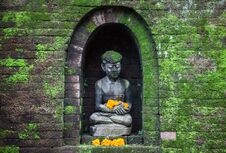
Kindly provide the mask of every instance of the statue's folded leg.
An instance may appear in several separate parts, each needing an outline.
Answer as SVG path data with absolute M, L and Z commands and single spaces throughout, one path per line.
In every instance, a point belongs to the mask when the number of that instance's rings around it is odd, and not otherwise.
M 128 126 L 130 126 L 132 122 L 132 118 L 130 114 L 125 114 L 123 115 L 114 115 L 110 117 L 111 120 L 116 123 L 121 124 Z
M 102 113 L 96 112 L 94 113 L 90 116 L 90 123 L 95 124 L 106 124 L 113 123 L 113 122 L 108 116 L 104 116 L 100 114 Z

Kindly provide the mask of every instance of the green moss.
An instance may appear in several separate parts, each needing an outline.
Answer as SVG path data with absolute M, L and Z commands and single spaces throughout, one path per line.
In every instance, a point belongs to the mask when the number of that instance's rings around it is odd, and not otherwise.
M 164 14 L 166 15 L 157 20 L 157 22 L 152 28 L 153 33 L 160 34 L 164 34 L 166 37 L 167 35 L 165 34 L 186 34 L 188 36 L 187 34 L 196 34 L 197 30 L 196 27 L 189 24 L 185 21 L 177 17 L 176 15 L 172 14 Z
M 74 125 L 74 123 L 70 122 L 66 122 L 68 123 L 64 123 L 64 131 L 68 131 L 73 129 Z
M 2 19 L 3 22 L 15 22 L 17 27 L 22 26 L 22 25 L 27 23 L 30 22 L 32 21 L 30 20 L 32 20 L 29 12 L 24 11 L 20 12 L 16 12 L 8 11 L 7 13 L 6 11 Z
M 221 116 L 222 109 L 217 106 L 217 108 L 205 107 L 206 104 L 202 103 L 197 106 L 198 102 L 190 104 L 197 99 L 206 99 L 207 97 L 213 99 L 223 97 L 223 87 L 225 84 L 221 81 L 222 75 L 222 71 L 209 72 L 201 74 L 193 73 L 193 79 L 184 78 L 190 69 L 192 72 L 192 68 L 188 68 L 188 64 L 185 59 L 199 51 L 204 51 L 210 48 L 222 46 L 218 40 L 223 32 L 217 32 L 215 25 L 206 27 L 208 31 L 206 33 L 213 35 L 211 36 L 199 34 L 193 34 L 200 30 L 198 27 L 193 27 L 187 22 L 175 16 L 170 15 L 159 20 L 154 28 L 157 33 L 167 33 L 169 36 L 155 36 L 160 57 L 163 59 L 159 60 L 160 68 L 160 87 L 165 89 L 167 98 L 161 99 L 161 110 L 160 112 L 162 116 L 161 130 L 166 131 L 177 131 L 177 141 L 166 141 L 164 140 L 162 144 L 163 148 L 172 147 L 181 148 L 188 151 L 195 150 L 199 147 L 196 143 L 196 138 L 200 133 L 192 131 L 211 131 L 211 129 L 215 129 L 215 131 L 223 131 L 222 127 L 216 124 L 209 118 L 204 116 L 215 115 L 218 114 L 220 119 L 213 119 L 216 121 L 221 122 L 222 117 Z M 219 54 L 224 53 L 214 51 L 212 52 L 203 52 L 213 59 L 214 55 L 218 62 Z M 191 115 L 200 115 L 204 117 L 195 118 Z M 185 42 L 189 42 L 193 45 L 188 46 Z M 184 34 L 182 35 L 172 35 L 173 33 L 178 34 Z M 201 23 L 206 25 L 207 21 Z M 203 148 L 208 147 L 203 144 Z M 176 82 L 181 80 L 181 83 Z M 191 34 L 194 36 L 190 38 Z M 215 35 L 218 35 L 217 39 Z M 175 43 L 177 42 L 183 42 L 181 43 Z M 188 133 L 185 131 L 191 131 Z M 190 147 L 195 147 L 191 149 Z
M 4 130 L 0 129 L 0 139 L 1 139 L 5 138 L 9 136 L 13 133 L 14 133 L 14 131 L 8 130 Z
M 177 141 L 167 140 L 162 141 L 162 146 L 166 148 L 170 147 L 179 148 L 183 148 L 183 149 L 188 151 L 188 152 L 192 150 L 198 150 L 202 151 L 207 149 L 211 149 L 218 148 L 216 149 L 222 148 L 222 145 L 223 139 L 215 138 L 210 137 L 216 134 L 208 132 L 203 133 L 199 132 L 177 132 Z
M 73 114 L 75 112 L 76 108 L 74 106 L 68 105 L 70 106 L 66 106 L 64 110 L 64 114 L 67 115 Z
M 1 146 L 0 149 L 0 153 L 19 153 L 19 147 L 13 145 L 11 146 Z
M 12 75 L 8 78 L 7 79 L 6 81 L 9 83 L 25 82 L 28 82 L 30 77 L 30 72 L 33 68 L 33 65 L 31 65 L 24 67 L 20 67 L 18 71 L 14 74 Z
M 89 22 L 86 26 L 86 27 L 88 31 L 88 32 L 92 33 L 96 28 L 97 27 L 93 22 Z
M 54 49 L 57 50 L 63 49 L 66 45 L 67 37 L 56 37 L 53 45 Z
M 59 79 L 59 73 L 64 74 L 63 67 L 48 66 L 48 72 L 45 73 L 47 73 L 55 79 L 47 79 L 44 81 L 43 82 L 43 88 L 47 96 L 48 96 L 52 99 L 55 99 L 58 95 L 63 93 L 63 86 L 62 79 Z M 36 62 L 37 64 L 40 62 L 45 62 L 45 61 L 47 58 L 52 59 L 53 53 L 56 53 L 53 51 L 58 51 L 62 50 L 65 46 L 66 41 L 65 37 L 55 37 L 54 42 L 51 44 L 37 44 L 36 47 L 36 54 L 37 58 Z M 73 69 L 68 69 L 68 73 L 73 74 L 76 72 L 76 69 L 72 70 Z M 55 76 L 57 73 L 57 77 Z M 67 70 L 66 68 L 65 72 Z
M 38 130 L 38 124 L 36 123 L 31 123 L 27 124 L 26 128 L 22 131 L 21 131 L 18 133 L 19 139 L 23 140 L 30 139 L 40 139 L 40 138 Z
M 105 60 L 109 62 L 114 63 L 120 62 L 122 58 L 121 54 L 118 53 L 118 52 L 111 50 L 110 51 L 106 51 L 101 57 L 102 60 Z
M 56 106 L 55 111 L 55 116 L 58 121 L 62 122 L 62 121 L 63 117 L 62 119 L 63 115 L 63 106 L 61 105 L 62 103 L 60 105 Z
M 18 52 L 23 52 L 25 50 L 22 48 L 16 48 L 15 51 Z
M 5 37 L 8 38 L 13 36 L 17 34 L 19 30 L 18 28 L 4 28 L 3 31 Z
M 96 6 L 101 4 L 103 0 L 77 0 L 73 1 L 68 1 L 67 4 L 72 5 L 88 6 Z M 65 1 L 59 0 L 58 1 L 58 3 L 61 4 L 65 4 Z
M 28 32 L 27 29 L 20 30 L 19 27 L 21 27 L 31 22 L 31 20 L 32 20 L 30 15 L 29 12 L 23 11 L 19 12 L 7 11 L 6 13 L 5 11 L 2 19 L 2 22 L 13 22 L 15 23 L 15 27 L 11 28 L 4 28 L 3 30 L 5 38 L 9 38 L 13 36 L 18 35 L 24 34 Z
M 33 65 L 28 65 L 25 59 L 18 59 L 6 58 L 8 59 L 4 59 L 0 60 L 0 65 L 3 66 L 11 68 L 12 67 L 19 67 L 19 70 L 15 73 L 8 77 L 6 80 L 8 83 L 27 82 L 29 79 L 29 72 L 33 69 Z
M 64 74 L 67 75 L 75 75 L 77 73 L 77 69 L 73 67 L 74 68 L 67 67 L 65 66 L 64 70 Z
M 35 47 L 36 51 L 36 55 L 38 59 L 38 61 L 42 62 L 46 60 L 47 58 L 47 53 L 49 52 L 46 52 L 46 46 L 42 44 L 37 44 Z
M 44 84 L 44 90 L 47 95 L 51 97 L 50 98 L 54 99 L 55 98 L 56 98 L 58 94 L 63 92 L 63 88 L 60 81 L 61 80 L 57 80 L 59 81 L 53 84 L 46 81 Z
M 2 66 L 11 67 L 15 67 L 13 66 L 18 67 L 16 66 L 20 67 L 24 67 L 27 66 L 27 63 L 25 59 L 18 59 L 6 58 L 8 59 L 4 59 L 0 60 L 0 65 Z
M 179 108 L 164 108 L 162 114 L 161 118 L 162 120 L 161 127 L 161 131 L 173 131 L 188 132 L 196 131 L 205 132 L 209 131 L 210 132 L 214 131 L 219 132 L 224 131 L 225 127 L 221 126 L 225 117 L 222 117 L 222 115 L 223 109 L 215 108 L 205 108 L 201 107 L 193 106 L 191 107 L 187 106 L 189 107 Z M 201 110 L 207 113 L 201 113 L 200 109 Z M 169 114 L 171 111 L 173 115 Z
M 37 51 L 43 51 L 47 48 L 42 44 L 37 44 L 35 48 L 36 48 Z
M 55 37 L 54 41 L 52 42 L 54 43 L 42 44 L 37 44 L 35 47 L 36 51 L 37 51 L 36 55 L 38 59 L 39 59 L 43 62 L 48 56 L 48 53 L 51 53 L 47 51 L 58 51 L 62 49 L 64 49 L 64 48 L 66 45 L 67 37 Z
M 180 153 L 184 151 L 180 148 L 164 148 L 163 146 L 162 151 L 162 153 Z
M 45 11 L 42 11 L 38 12 L 30 11 L 29 14 L 32 19 L 32 22 L 29 22 L 29 26 L 34 27 L 38 27 L 33 24 L 37 24 L 40 25 L 40 21 L 49 21 L 50 19 L 50 15 L 52 14 Z
M 35 48 L 36 48 L 37 51 L 53 51 L 54 49 L 52 47 L 51 48 L 49 44 L 37 44 Z M 48 45 L 49 45 L 49 46 L 48 47 Z

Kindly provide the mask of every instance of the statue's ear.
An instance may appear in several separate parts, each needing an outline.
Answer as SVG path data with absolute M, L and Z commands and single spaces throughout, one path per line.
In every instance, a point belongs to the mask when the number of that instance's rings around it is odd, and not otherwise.
M 101 65 L 102 70 L 105 72 L 105 64 L 103 62 Z

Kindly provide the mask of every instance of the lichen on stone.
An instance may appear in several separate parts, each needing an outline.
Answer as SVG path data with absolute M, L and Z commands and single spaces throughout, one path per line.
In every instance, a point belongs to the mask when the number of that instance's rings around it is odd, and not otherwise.
M 111 50 L 110 51 L 106 51 L 101 57 L 103 62 L 104 61 L 112 63 L 116 63 L 121 61 L 122 57 L 123 56 L 119 53 L 115 51 Z

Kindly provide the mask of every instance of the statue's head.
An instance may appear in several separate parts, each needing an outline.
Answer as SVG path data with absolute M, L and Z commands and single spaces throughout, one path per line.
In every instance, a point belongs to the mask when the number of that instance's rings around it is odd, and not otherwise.
M 117 79 L 121 71 L 121 62 L 120 64 L 122 57 L 122 55 L 115 51 L 111 50 L 110 51 L 106 51 L 101 57 L 102 61 L 101 68 L 102 66 L 103 71 L 105 71 L 108 77 L 113 79 Z

